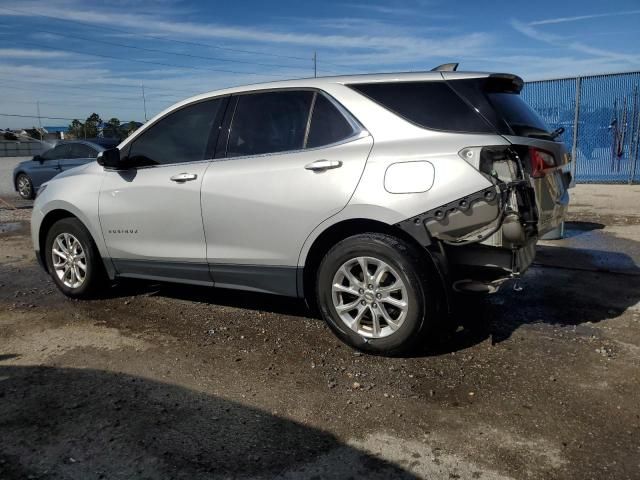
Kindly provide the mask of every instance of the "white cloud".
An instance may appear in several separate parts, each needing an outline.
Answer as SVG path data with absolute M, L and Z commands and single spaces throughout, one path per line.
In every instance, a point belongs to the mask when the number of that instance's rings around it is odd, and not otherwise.
M 597 18 L 616 16 L 624 16 L 629 15 L 640 14 L 640 10 L 634 10 L 630 11 L 610 12 L 598 14 L 583 15 L 568 17 L 560 17 L 552 18 L 529 22 L 529 25 L 541 25 L 554 24 L 587 20 Z
M 601 57 L 625 63 L 627 63 L 627 68 L 632 65 L 636 66 L 640 65 L 640 55 L 634 54 L 626 54 L 591 46 L 579 41 L 567 41 L 567 39 L 561 36 L 541 31 L 533 26 L 516 20 L 511 20 L 511 25 L 515 30 L 532 39 L 540 41 L 552 45 L 561 46 L 569 50 L 571 50 L 595 57 Z
M 489 34 L 472 34 L 449 38 L 441 35 L 431 38 L 415 35 L 378 35 L 369 33 L 356 35 L 286 31 L 261 27 L 248 27 L 210 23 L 199 23 L 180 21 L 171 21 L 155 15 L 94 10 L 84 10 L 80 7 L 62 10 L 50 4 L 34 6 L 30 4 L 21 5 L 18 9 L 0 9 L 0 15 L 26 15 L 22 12 L 44 15 L 106 26 L 116 25 L 120 28 L 129 28 L 141 32 L 156 31 L 182 38 L 206 38 L 246 43 L 250 42 L 278 44 L 311 48 L 348 49 L 377 49 L 383 51 L 403 51 L 408 47 L 420 51 L 430 51 L 459 43 L 469 44 L 465 40 L 480 41 L 490 36 Z
M 50 59 L 65 57 L 70 56 L 64 52 L 33 49 L 7 48 L 0 48 L 0 59 Z

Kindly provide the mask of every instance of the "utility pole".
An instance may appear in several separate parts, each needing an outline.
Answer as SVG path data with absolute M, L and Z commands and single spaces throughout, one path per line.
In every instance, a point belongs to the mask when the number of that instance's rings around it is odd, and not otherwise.
M 142 91 L 143 102 L 144 110 L 144 114 L 145 122 L 147 121 L 147 117 L 146 100 L 144 86 L 143 82 L 141 85 Z
M 314 51 L 313 59 L 314 71 L 314 78 L 318 77 L 317 76 L 317 53 L 318 52 Z
M 42 142 L 42 129 L 40 111 L 39 104 L 39 100 L 35 103 L 37 103 L 37 111 L 38 117 L 39 133 L 40 139 Z

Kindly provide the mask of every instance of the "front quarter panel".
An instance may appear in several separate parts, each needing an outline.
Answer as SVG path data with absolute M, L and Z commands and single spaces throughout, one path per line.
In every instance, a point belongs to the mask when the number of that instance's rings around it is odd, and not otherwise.
M 35 251 L 39 252 L 39 235 L 42 222 L 47 215 L 56 210 L 62 210 L 70 213 L 79 219 L 89 231 L 107 267 L 108 254 L 101 231 L 99 220 L 98 203 L 99 194 L 103 178 L 103 167 L 94 162 L 74 169 L 59 175 L 49 182 L 44 190 L 35 200 L 32 214 L 31 229 L 32 239 Z

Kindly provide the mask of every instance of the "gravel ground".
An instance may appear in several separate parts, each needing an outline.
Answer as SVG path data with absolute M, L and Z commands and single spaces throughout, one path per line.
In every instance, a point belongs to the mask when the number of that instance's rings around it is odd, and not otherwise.
M 64 298 L 35 263 L 22 210 L 1 210 L 0 236 L 0 479 L 48 478 L 354 478 L 505 479 L 640 479 L 640 257 L 640 218 L 596 202 L 613 199 L 594 196 L 573 209 L 567 240 L 544 243 L 536 264 L 525 276 L 522 293 L 507 288 L 487 299 L 466 298 L 461 318 L 466 326 L 418 357 L 390 359 L 357 354 L 336 340 L 327 327 L 298 302 L 283 298 L 221 290 L 142 283 L 119 284 L 94 301 L 74 301 Z

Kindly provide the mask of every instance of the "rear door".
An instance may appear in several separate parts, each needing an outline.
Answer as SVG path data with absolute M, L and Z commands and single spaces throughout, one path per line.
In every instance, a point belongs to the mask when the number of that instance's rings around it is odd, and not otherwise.
M 95 148 L 83 143 L 69 143 L 70 150 L 66 158 L 61 158 L 59 162 L 60 169 L 63 171 L 94 161 L 97 157 L 98 152 Z
M 296 295 L 296 273 L 298 257 L 304 241 L 312 230 L 324 220 L 344 208 L 356 187 L 373 143 L 372 138 L 332 99 L 319 92 L 307 90 L 281 90 L 246 94 L 235 97 L 229 107 L 234 116 L 229 128 L 228 142 L 222 146 L 219 156 L 206 172 L 202 188 L 202 205 L 208 260 L 216 286 L 238 287 L 289 295 Z

